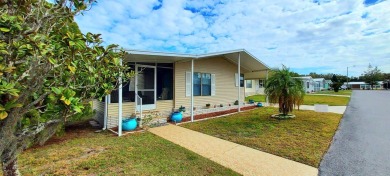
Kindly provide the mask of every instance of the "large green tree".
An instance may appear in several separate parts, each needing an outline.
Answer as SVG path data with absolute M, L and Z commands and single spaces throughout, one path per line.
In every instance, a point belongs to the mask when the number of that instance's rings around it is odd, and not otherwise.
M 363 76 L 363 80 L 372 87 L 370 88 L 373 89 L 373 86 L 378 84 L 378 81 L 381 81 L 383 78 L 383 76 L 380 69 L 377 68 L 379 67 L 373 67 L 370 63 L 367 69 L 364 73 Z
M 332 84 L 331 87 L 333 88 L 334 92 L 338 92 L 340 88 L 343 84 L 343 83 L 344 82 L 340 81 L 339 80 L 335 74 L 332 76 L 331 82 L 332 80 Z
M 28 147 L 37 143 L 41 144 L 54 134 L 57 128 L 64 123 L 75 114 L 83 112 L 84 107 L 88 106 L 91 99 L 100 98 L 117 87 L 119 75 L 125 78 L 132 76 L 119 62 L 124 52 L 116 50 L 116 45 L 110 45 L 106 47 L 101 46 L 102 42 L 100 35 L 88 33 L 82 34 L 74 20 L 74 16 L 87 9 L 95 1 L 65 0 L 58 0 L 54 3 L 49 3 L 45 0 L 6 0 L 0 2 L 0 32 L 0 155 L 1 163 L 4 175 L 18 175 L 17 154 Z
M 294 106 L 300 106 L 303 100 L 305 93 L 301 79 L 294 78 L 292 72 L 288 68 L 283 65 L 282 69 L 275 69 L 271 71 L 270 75 L 271 75 L 268 79 L 266 83 L 265 89 L 265 93 L 269 98 L 270 103 L 279 103 L 279 112 L 283 114 L 283 116 L 287 116 L 289 112 L 293 112 Z

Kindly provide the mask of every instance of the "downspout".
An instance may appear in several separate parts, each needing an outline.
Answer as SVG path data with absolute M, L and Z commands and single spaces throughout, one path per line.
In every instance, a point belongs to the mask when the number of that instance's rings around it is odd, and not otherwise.
M 122 136 L 122 76 L 121 73 L 118 79 L 119 83 L 118 96 L 118 136 Z M 122 66 L 122 57 L 120 60 L 120 66 Z
M 191 62 L 191 122 L 194 122 L 194 104 L 193 89 L 193 83 L 194 67 L 194 59 L 192 59 Z
M 241 112 L 240 108 L 241 106 L 241 101 L 240 97 L 241 98 L 240 94 L 241 90 L 240 85 L 241 87 L 240 82 L 240 76 L 241 78 L 240 69 L 240 51 L 238 54 L 238 79 L 237 77 L 238 81 L 238 112 Z
M 106 130 L 107 128 L 108 113 L 108 95 L 106 95 L 105 98 L 104 114 L 104 118 L 103 129 L 101 130 Z

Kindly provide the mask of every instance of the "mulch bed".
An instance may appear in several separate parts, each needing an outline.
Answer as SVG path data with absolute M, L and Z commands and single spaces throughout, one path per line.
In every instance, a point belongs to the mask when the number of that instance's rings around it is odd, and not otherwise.
M 229 110 L 221 111 L 209 113 L 200 114 L 196 115 L 194 115 L 194 120 L 198 120 L 203 119 L 214 117 L 228 114 L 236 112 L 238 112 L 238 110 L 236 109 L 231 109 Z M 252 106 L 247 106 L 239 109 L 242 111 L 253 109 L 257 107 L 256 105 Z M 183 118 L 182 122 L 186 122 L 191 121 L 191 117 L 189 116 Z

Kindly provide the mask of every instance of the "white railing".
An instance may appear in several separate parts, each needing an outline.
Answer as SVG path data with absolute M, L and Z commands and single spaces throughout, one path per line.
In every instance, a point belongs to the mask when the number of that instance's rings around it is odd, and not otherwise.
M 135 113 L 136 115 L 138 111 L 140 114 L 140 120 L 139 124 L 140 122 L 139 127 L 143 128 L 142 127 L 143 112 L 142 103 L 142 99 L 136 92 L 135 95 Z

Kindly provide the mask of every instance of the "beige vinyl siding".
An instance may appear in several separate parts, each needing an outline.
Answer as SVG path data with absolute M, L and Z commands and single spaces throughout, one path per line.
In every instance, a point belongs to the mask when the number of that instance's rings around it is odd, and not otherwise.
M 118 103 L 112 103 L 108 104 L 108 119 L 107 124 L 108 128 L 117 127 L 118 125 Z M 135 103 L 133 102 L 123 102 L 122 107 L 122 111 L 123 117 L 128 117 L 135 112 Z
M 159 111 L 172 111 L 173 105 L 174 105 L 173 100 L 158 100 L 156 106 L 156 110 Z
M 237 73 L 237 65 L 236 65 L 221 57 L 216 58 L 212 58 L 206 59 L 194 60 L 194 72 L 198 72 L 205 73 L 215 74 L 215 96 L 194 96 L 194 107 L 202 107 L 209 103 L 213 105 L 225 104 L 223 105 L 233 104 L 238 98 L 237 91 L 238 93 L 238 87 L 235 86 L 235 73 Z M 185 86 L 185 73 L 191 71 L 191 62 L 179 62 L 175 64 L 175 71 L 174 75 L 175 81 L 174 85 L 175 89 L 175 98 L 174 96 L 175 103 L 174 105 L 176 109 L 182 105 L 186 107 L 190 107 L 191 97 L 186 97 Z M 241 86 L 241 101 L 244 101 L 244 96 L 245 88 Z M 243 68 L 241 68 L 241 73 L 245 73 L 247 71 Z
M 93 100 L 92 103 L 92 107 L 94 111 L 95 109 L 95 112 L 94 119 L 98 121 L 101 126 L 103 126 L 104 120 L 104 110 L 105 112 L 104 106 L 105 108 L 104 104 L 106 103 L 97 100 Z
M 107 121 L 108 128 L 117 127 L 118 125 L 118 103 L 112 103 L 108 105 L 108 123 Z M 156 104 L 156 110 L 159 111 L 164 112 L 168 111 L 171 112 L 173 107 L 173 100 L 158 100 Z M 124 101 L 122 110 L 123 114 L 123 117 L 128 117 L 135 112 L 135 103 L 133 102 L 125 102 Z M 145 113 L 149 110 L 144 110 L 144 114 Z M 163 113 L 164 115 L 165 117 L 167 113 Z M 104 109 L 104 102 L 103 104 L 103 111 Z M 103 114 L 103 119 L 104 117 L 104 112 Z

